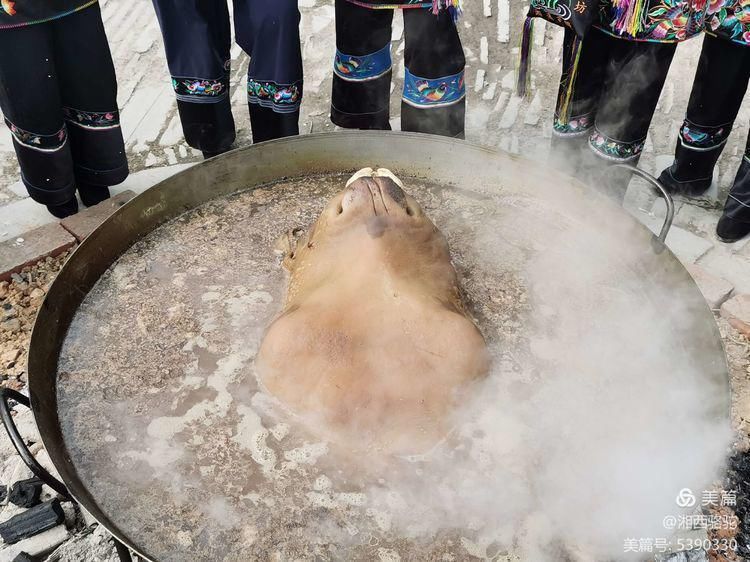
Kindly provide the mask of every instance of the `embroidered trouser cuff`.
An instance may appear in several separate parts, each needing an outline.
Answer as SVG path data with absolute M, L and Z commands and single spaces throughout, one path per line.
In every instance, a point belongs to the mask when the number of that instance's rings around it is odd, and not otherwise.
M 662 175 L 668 182 L 684 193 L 696 194 L 709 188 L 712 181 L 715 166 L 723 150 L 739 111 L 750 79 L 750 49 L 733 42 L 706 35 L 693 84 L 686 117 L 680 131 L 675 150 L 675 161 Z
M 22 181 L 32 199 L 42 204 L 53 205 L 63 204 L 75 196 L 75 187 L 72 156 L 67 129 L 65 125 L 56 133 L 47 135 L 36 133 L 22 129 L 6 119 L 5 121 L 13 136 L 13 143 L 21 171 Z
M 555 129 L 557 138 L 577 138 L 578 132 L 588 132 L 588 145 L 583 152 L 578 172 L 583 180 L 600 187 L 618 199 L 623 196 L 630 178 L 629 172 L 604 172 L 613 163 L 637 163 L 644 146 L 647 134 L 676 48 L 675 44 L 640 43 L 614 38 L 596 29 L 587 34 L 582 50 L 572 100 L 572 115 L 584 120 L 573 129 L 564 129 L 558 125 Z M 567 32 L 566 46 L 571 46 L 571 32 Z
M 331 119 L 334 124 L 346 128 L 373 129 L 390 129 L 390 93 L 392 73 L 391 52 L 391 33 L 393 9 L 369 9 L 355 5 L 345 0 L 335 0 L 336 43 L 337 51 L 334 59 L 331 110 Z
M 444 12 L 436 16 L 426 9 L 407 9 L 403 11 L 405 32 L 405 76 L 401 107 L 401 130 L 463 137 L 465 114 L 464 55 L 455 25 L 449 14 Z M 334 72 L 331 117 L 335 124 L 348 128 L 375 129 L 389 129 L 389 111 L 392 70 L 390 48 L 392 10 L 364 8 L 343 0 L 336 0 L 337 51 L 334 63 Z
M 235 139 L 235 126 L 231 111 L 229 92 L 231 30 L 227 0 L 153 0 L 164 39 L 168 62 L 178 100 L 180 115 L 186 139 L 191 146 L 207 152 L 220 152 L 228 149 Z M 299 133 L 297 124 L 302 96 L 302 64 L 299 31 L 300 16 L 296 0 L 233 0 L 236 42 L 250 56 L 247 90 L 254 142 Z
M 115 73 L 98 5 L 94 5 L 63 18 L 22 28 L 4 30 L 0 35 L 0 50 L 17 53 L 17 56 L 7 58 L 0 67 L 0 105 L 13 138 L 13 142 L 20 166 L 22 180 L 34 201 L 49 205 L 59 205 L 70 201 L 75 195 L 76 184 L 109 186 L 122 182 L 128 174 L 128 168 L 117 108 Z

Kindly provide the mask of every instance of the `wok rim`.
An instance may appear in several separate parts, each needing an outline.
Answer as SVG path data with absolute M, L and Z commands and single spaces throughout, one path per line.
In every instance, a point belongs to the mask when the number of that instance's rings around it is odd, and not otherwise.
M 112 535 L 143 559 L 155 562 L 156 558 L 144 553 L 137 540 L 131 538 L 113 523 L 76 473 L 75 463 L 68 453 L 57 407 L 57 372 L 59 356 L 70 324 L 83 299 L 97 280 L 135 242 L 181 214 L 212 200 L 234 193 L 256 189 L 273 181 L 312 175 L 308 167 L 316 165 L 316 152 L 336 158 L 335 149 L 350 150 L 364 143 L 397 161 L 404 158 L 398 151 L 399 146 L 420 156 L 458 151 L 479 158 L 486 167 L 494 165 L 494 174 L 502 174 L 503 160 L 533 167 L 535 163 L 527 158 L 468 141 L 422 134 L 384 131 L 339 131 L 283 138 L 236 149 L 182 170 L 152 186 L 119 208 L 77 246 L 52 283 L 36 317 L 30 338 L 27 375 L 32 414 L 49 457 L 75 501 Z M 731 390 L 729 369 L 723 342 L 714 317 L 690 274 L 668 247 L 657 260 L 694 288 L 695 297 L 701 299 L 711 335 L 716 373 L 720 370 L 721 379 L 713 382 L 721 385 L 724 399 L 721 412 L 731 426 Z M 262 166 L 273 168 L 284 167 L 273 153 L 278 150 L 287 154 L 302 154 L 300 161 L 289 167 L 293 173 L 254 183 L 238 178 L 231 180 L 240 187 L 223 191 L 214 191 L 215 186 L 227 175 L 221 170 L 228 167 L 243 168 L 246 176 L 254 177 L 252 169 Z M 203 201 L 199 197 L 188 206 L 180 202 L 181 190 L 202 177 L 209 177 L 212 172 L 214 181 Z M 578 180 L 559 172 L 550 175 L 613 208 L 617 207 Z M 633 216 L 621 209 L 644 239 L 653 242 L 657 237 Z M 112 245 L 112 234 L 128 239 L 119 241 L 121 249 L 107 252 L 101 241 L 106 240 Z M 344 167 L 320 169 L 319 173 L 341 173 L 365 167 L 354 164 Z M 92 258 L 97 266 L 92 273 Z M 360 159 L 372 163 L 374 158 Z

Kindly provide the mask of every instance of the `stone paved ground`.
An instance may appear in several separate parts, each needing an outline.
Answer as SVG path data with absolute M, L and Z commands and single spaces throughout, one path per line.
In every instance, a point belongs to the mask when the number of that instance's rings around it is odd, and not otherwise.
M 509 0 L 469 0 L 461 31 L 467 57 L 468 110 L 467 139 L 534 158 L 549 143 L 551 113 L 556 93 L 562 37 L 558 27 L 538 25 L 535 38 L 531 96 L 523 101 L 513 95 L 514 75 L 524 7 Z M 155 15 L 149 0 L 101 0 L 103 15 L 116 64 L 119 81 L 119 102 L 132 175 L 117 191 L 131 189 L 138 192 L 180 168 L 200 160 L 200 155 L 183 142 Z M 729 245 L 717 243 L 713 233 L 719 207 L 742 157 L 750 107 L 745 103 L 738 125 L 722 158 L 712 198 L 698 203 L 678 201 L 677 227 L 668 240 L 683 261 L 699 263 L 745 292 L 750 291 L 750 246 L 745 242 Z M 304 133 L 333 130 L 328 118 L 330 66 L 334 50 L 333 0 L 300 0 L 306 83 L 301 128 Z M 680 46 L 653 125 L 641 167 L 654 173 L 670 163 L 674 137 L 682 118 L 700 45 L 700 38 Z M 53 221 L 44 208 L 29 200 L 20 183 L 9 132 L 0 124 L 0 241 L 14 238 L 33 227 Z M 251 143 L 244 86 L 247 57 L 236 45 L 232 50 L 232 98 L 238 129 L 237 146 Z M 649 190 L 634 182 L 626 201 L 627 208 L 640 219 L 656 229 L 662 208 Z M 403 23 L 397 14 L 393 31 L 396 76 L 392 104 L 393 128 L 398 128 L 398 94 L 403 74 Z

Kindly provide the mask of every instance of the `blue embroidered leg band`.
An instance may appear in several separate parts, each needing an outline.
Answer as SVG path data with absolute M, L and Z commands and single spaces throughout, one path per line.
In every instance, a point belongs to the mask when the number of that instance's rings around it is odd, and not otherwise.
M 449 76 L 432 79 L 423 78 L 413 75 L 407 67 L 405 72 L 403 98 L 404 102 L 414 107 L 422 109 L 448 106 L 459 102 L 465 98 L 464 70 Z
M 732 129 L 733 123 L 728 123 L 718 126 L 701 126 L 693 123 L 686 119 L 683 124 L 680 130 L 680 141 L 681 145 L 688 149 L 700 151 L 710 151 L 725 144 Z
M 391 56 L 391 45 L 389 43 L 381 49 L 373 53 L 360 56 L 347 55 L 337 50 L 334 62 L 334 73 L 343 80 L 355 82 L 371 80 L 381 77 L 391 70 L 392 65 Z

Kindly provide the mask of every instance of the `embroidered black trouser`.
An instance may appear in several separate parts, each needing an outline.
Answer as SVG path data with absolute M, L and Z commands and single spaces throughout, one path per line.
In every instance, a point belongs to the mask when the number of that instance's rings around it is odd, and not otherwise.
M 681 128 L 675 151 L 675 160 L 671 167 L 662 173 L 661 179 L 669 188 L 689 195 L 698 195 L 710 187 L 715 166 L 728 138 L 738 114 L 750 80 L 750 48 L 706 34 L 693 85 L 685 120 Z
M 464 56 L 458 32 L 450 14 L 442 10 L 438 16 L 423 8 L 403 9 L 405 41 L 405 74 L 401 108 L 401 129 L 463 138 L 465 113 Z M 344 0 L 335 0 L 337 52 L 334 63 L 331 114 L 332 123 L 347 128 L 374 129 L 389 129 L 391 79 L 392 75 L 390 45 L 393 10 L 364 8 Z
M 0 30 L 0 50 L 7 55 L 0 57 L 0 107 L 13 136 L 13 142 L 21 170 L 22 179 L 30 195 L 35 201 L 48 205 L 59 205 L 70 201 L 75 195 L 76 183 L 83 185 L 108 186 L 122 182 L 129 174 L 117 109 L 115 72 L 98 5 L 93 6 L 53 21 L 17 28 Z
M 578 172 L 586 180 L 601 185 L 603 170 L 611 163 L 638 163 L 653 116 L 676 49 L 676 44 L 639 42 L 615 38 L 593 28 L 584 39 L 572 101 L 571 119 L 563 125 L 556 116 L 554 124 L 554 134 L 557 141 L 587 142 L 589 149 L 582 151 Z M 616 196 L 622 196 L 630 178 L 629 173 L 609 172 L 605 189 Z M 564 47 L 563 68 L 568 69 L 573 33 L 566 30 Z M 566 84 L 561 79 L 560 94 Z
M 235 139 L 235 126 L 231 111 L 229 87 L 231 35 L 229 13 L 226 0 L 153 0 L 164 39 L 166 54 L 186 141 L 193 147 L 209 153 L 226 151 Z M 251 56 L 247 82 L 248 101 L 254 142 L 298 134 L 299 109 L 302 96 L 302 67 L 297 0 L 233 0 L 235 30 L 237 43 Z

